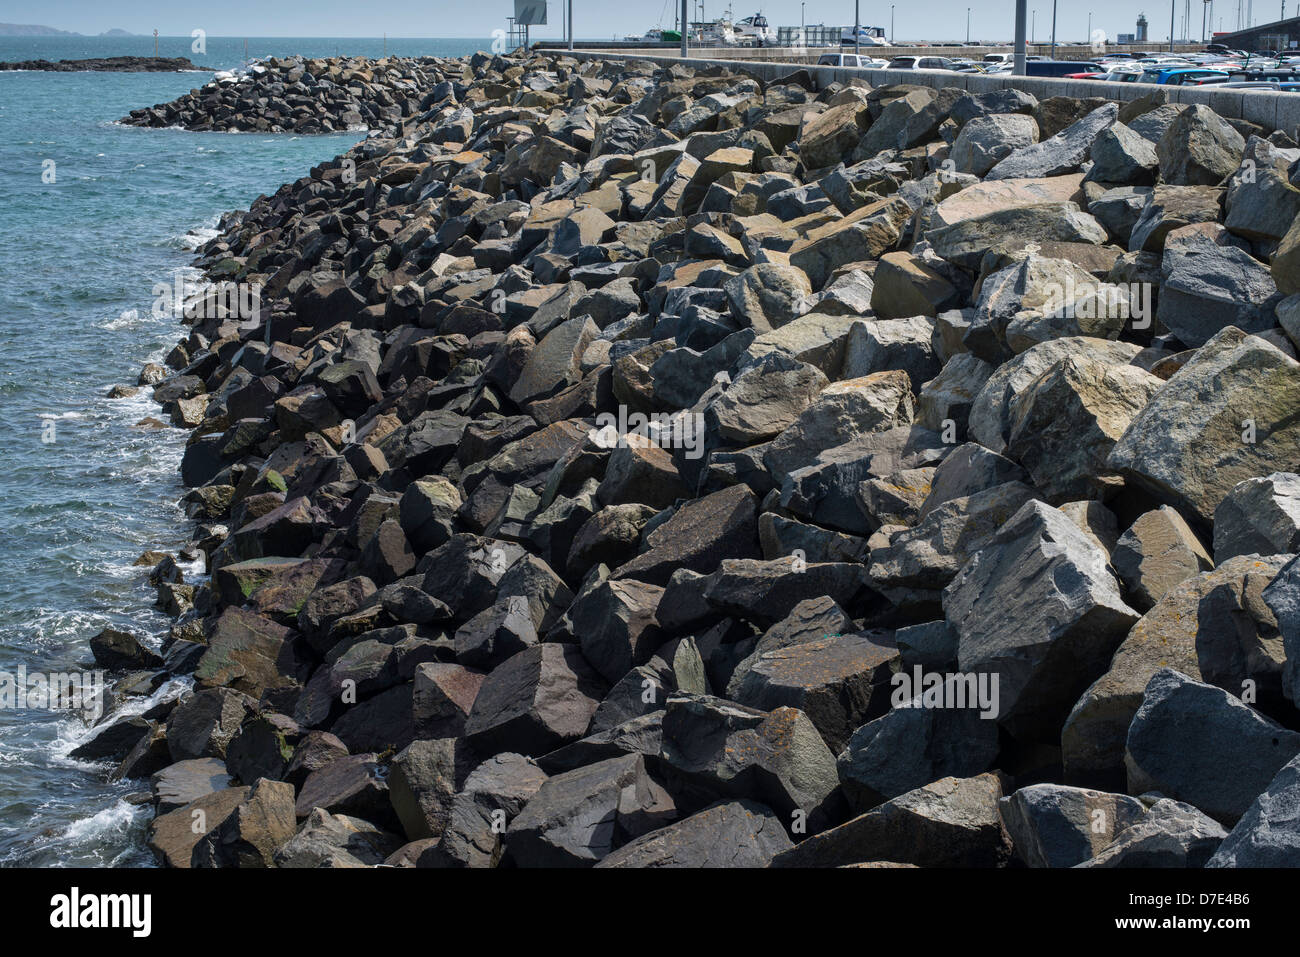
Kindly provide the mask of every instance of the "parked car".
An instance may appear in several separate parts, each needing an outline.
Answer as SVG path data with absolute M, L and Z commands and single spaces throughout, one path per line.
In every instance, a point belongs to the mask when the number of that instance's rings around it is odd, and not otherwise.
M 847 67 L 854 68 L 881 69 L 888 67 L 888 61 L 864 55 L 849 53 L 827 53 L 819 56 L 817 66 Z
M 1026 75 L 1032 77 L 1053 77 L 1062 78 L 1071 74 L 1082 73 L 1105 73 L 1097 63 L 1084 61 L 1043 60 L 1028 62 L 1026 66 Z
M 1218 89 L 1252 90 L 1286 92 L 1293 92 L 1300 91 L 1300 80 L 1276 81 L 1248 81 L 1231 80 L 1215 84 Z
M 1226 80 L 1229 76 L 1226 71 L 1201 68 L 1157 68 L 1144 71 L 1140 82 L 1162 85 L 1193 85 L 1205 78 L 1220 77 Z
M 951 60 L 945 57 L 929 56 L 899 56 L 892 59 L 888 65 L 888 69 L 944 70 L 949 72 L 953 69 Z

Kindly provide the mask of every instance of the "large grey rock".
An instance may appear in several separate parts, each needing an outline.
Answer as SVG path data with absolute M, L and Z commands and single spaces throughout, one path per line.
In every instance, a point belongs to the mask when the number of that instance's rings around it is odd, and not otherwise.
M 1120 832 L 1114 841 L 1091 858 L 1076 866 L 1087 868 L 1099 867 L 1144 868 L 1203 868 L 1228 834 L 1220 824 L 1188 804 L 1162 798 L 1154 803 L 1143 817 Z
M 1135 226 L 1152 195 L 1152 188 L 1144 186 L 1130 187 L 1111 188 L 1089 203 L 1087 209 L 1103 226 L 1117 245 L 1127 248 Z
M 1130 793 L 1153 791 L 1189 803 L 1228 826 L 1235 824 L 1283 766 L 1300 753 L 1300 733 L 1282 728 L 1223 690 L 1194 680 L 1170 668 L 1162 668 L 1152 676 L 1128 733 L 1125 755 Z
M 1222 190 L 1212 186 L 1182 186 L 1162 184 L 1155 187 L 1142 208 L 1127 240 L 1129 251 L 1161 252 L 1164 248 L 1167 236 L 1173 231 L 1193 224 L 1217 222 L 1221 215 Z
M 834 867 L 870 861 L 890 861 L 926 867 L 999 866 L 1007 861 L 1012 850 L 997 807 L 1003 791 L 998 776 L 990 773 L 968 778 L 947 777 L 911 791 L 843 824 L 812 836 L 774 859 L 773 867 Z
M 766 868 L 774 856 L 792 847 L 792 843 L 782 823 L 770 808 L 752 800 L 735 800 L 717 803 L 683 820 L 635 839 L 607 856 L 597 864 L 598 868 Z
M 869 533 L 880 524 L 869 494 L 864 498 L 861 483 L 875 479 L 907 483 L 903 471 L 929 468 L 943 457 L 950 448 L 929 430 L 900 428 L 864 436 L 823 452 L 809 465 L 792 470 L 781 483 L 779 504 L 795 516 L 818 525 L 857 535 Z M 924 492 L 924 472 L 920 472 L 920 484 L 910 493 L 899 487 L 894 500 L 904 498 L 913 505 Z
M 1123 753 L 1126 736 L 1150 678 L 1162 667 L 1171 667 L 1196 679 L 1208 681 L 1236 695 L 1253 688 L 1259 702 L 1280 700 L 1283 650 L 1277 637 L 1278 623 L 1261 594 L 1285 563 L 1285 557 L 1241 556 L 1174 586 L 1131 630 L 1113 657 L 1108 671 L 1089 687 L 1075 705 L 1060 734 L 1066 782 L 1115 790 L 1124 787 Z
M 666 585 L 673 572 L 683 568 L 703 573 L 714 571 L 722 560 L 757 557 L 759 553 L 756 518 L 758 504 L 752 492 L 744 485 L 735 485 L 685 503 L 664 521 L 655 525 L 644 537 L 643 549 L 639 555 L 616 568 L 611 577 L 617 581 L 626 578 L 657 585 Z
M 1086 161 L 1099 134 L 1116 122 L 1119 110 L 1117 104 L 1107 103 L 1048 139 L 1016 150 L 992 167 L 986 178 L 994 180 L 1013 178 L 1046 177 L 1073 171 Z
M 959 635 L 958 668 L 964 672 L 988 671 L 999 676 L 999 721 L 1016 738 L 1054 739 L 1073 702 L 1094 676 L 1099 676 L 1139 615 L 1123 601 L 1103 550 L 1058 510 L 1038 501 L 1029 501 L 1007 521 L 986 547 L 975 553 L 943 594 L 945 618 Z
M 1028 501 L 1036 497 L 1034 490 L 1024 482 L 1010 481 L 950 500 L 929 510 L 915 527 L 898 531 L 887 543 L 872 548 L 869 573 L 875 586 L 888 594 L 897 589 L 926 590 L 936 594 L 952 581 L 971 556 L 990 543 L 1000 528 Z
M 855 157 L 869 158 L 887 149 L 908 148 L 912 143 L 904 143 L 905 132 L 911 122 L 924 113 L 935 99 L 935 91 L 928 89 L 914 89 L 892 100 L 873 121 L 855 151 Z
M 1278 297 L 1277 286 L 1267 267 L 1241 249 L 1203 241 L 1195 244 L 1183 254 L 1175 257 L 1161 288 L 1156 318 L 1185 345 L 1194 348 L 1203 345 L 1227 326 L 1234 326 L 1247 334 L 1263 332 L 1275 326 L 1274 308 Z M 1170 252 L 1166 249 L 1166 266 L 1170 265 Z
M 1012 400 L 1012 417 L 1007 453 L 1025 468 L 1046 500 L 1057 505 L 1078 498 L 1100 498 L 1123 482 L 1108 466 L 1106 459 L 1137 413 L 1164 384 L 1161 379 L 1135 366 L 1111 364 L 1087 357 L 1065 357 L 1046 370 Z
M 1292 559 L 1280 568 L 1273 579 L 1264 589 L 1261 596 L 1271 614 L 1275 616 L 1276 624 L 1281 636 L 1285 661 L 1282 674 L 1282 691 L 1292 703 L 1300 701 L 1300 614 L 1300 559 Z
M 989 377 L 971 404 L 969 419 L 969 438 L 994 452 L 1005 453 L 1013 420 L 1012 407 L 1015 396 L 1022 392 L 1044 372 L 1067 356 L 1085 356 L 1108 364 L 1125 365 L 1141 350 L 1135 344 L 1085 337 L 1054 339 L 1034 346 L 998 367 Z
M 924 692 L 912 682 L 908 688 L 917 696 L 899 703 L 888 713 L 858 728 L 836 760 L 841 786 L 852 809 L 859 812 L 945 777 L 971 777 L 991 768 L 999 750 L 996 714 L 981 717 L 977 676 L 952 675 L 953 690 L 966 696 L 955 708 L 942 687 L 929 689 L 936 700 L 927 705 Z M 901 686 L 896 686 L 893 697 L 900 697 Z
M 655 614 L 663 593 L 662 587 L 630 579 L 601 581 L 580 593 L 569 608 L 568 615 L 584 659 L 609 683 L 616 681 L 635 665 L 644 664 L 664 640 Z
M 1175 185 L 1218 185 L 1239 168 L 1245 146 L 1245 140 L 1230 124 L 1208 107 L 1194 103 L 1179 113 L 1160 139 L 1157 147 L 1162 181 Z
M 990 362 L 1000 362 L 1013 353 L 1023 352 L 1030 346 L 1013 347 L 1009 340 L 1009 327 L 1042 322 L 1055 313 L 1072 320 L 1075 300 L 1098 287 L 1094 277 L 1071 260 L 1042 256 L 1029 252 L 985 276 L 981 283 L 974 318 L 963 337 L 963 346 Z M 1104 321 L 1088 323 L 1096 328 L 1086 335 L 1106 339 L 1115 338 L 1115 323 Z M 1043 338 L 1061 338 L 1068 333 L 1064 328 Z
M 450 813 L 450 806 L 457 789 L 457 756 L 456 739 L 416 740 L 392 758 L 388 780 L 390 801 L 408 839 L 412 841 L 440 837 Z
M 934 355 L 932 344 L 934 322 L 926 316 L 916 316 L 908 318 L 877 320 L 865 320 L 853 326 L 846 345 L 843 373 L 844 378 L 853 379 L 884 371 L 900 369 L 907 372 L 914 392 L 940 372 L 941 365 Z
M 599 335 L 600 330 L 589 317 L 579 316 L 563 322 L 548 332 L 532 351 L 510 390 L 510 396 L 517 403 L 548 396 L 565 386 L 574 384 L 581 379 L 580 359 L 593 339 Z
M 811 463 L 819 453 L 842 446 L 854 439 L 912 422 L 913 400 L 909 377 L 903 371 L 888 371 L 832 383 L 784 430 L 768 446 L 762 459 L 778 483 L 794 470 Z
M 1112 563 L 1124 584 L 1131 604 L 1145 613 L 1179 583 L 1213 567 L 1213 562 L 1196 535 L 1177 511 L 1166 505 L 1138 517 L 1118 540 L 1112 552 Z
M 1300 758 L 1296 758 L 1282 768 L 1265 789 L 1252 803 L 1209 861 L 1206 867 L 1282 867 L 1293 868 L 1300 864 Z
M 1027 866 L 1038 868 L 1071 867 L 1090 859 L 1113 842 L 1120 833 L 1142 819 L 1146 813 L 1144 805 L 1135 798 L 1124 795 L 1053 784 L 1038 784 L 1020 789 L 1000 802 L 1001 814 L 1018 856 Z
M 1094 165 L 1087 178 L 1091 181 L 1119 185 L 1149 185 L 1153 183 L 1159 160 L 1154 145 L 1121 122 L 1116 122 L 1098 135 L 1092 146 L 1091 155 Z
M 983 177 L 999 162 L 1015 151 L 1038 142 L 1038 124 L 1030 115 L 1014 114 L 992 114 L 971 118 L 962 128 L 952 146 L 950 156 L 957 171 Z
M 452 800 L 449 814 L 437 843 L 423 852 L 416 863 L 418 867 L 481 868 L 497 866 L 503 854 L 502 840 L 510 824 L 548 777 L 532 760 L 521 755 L 507 752 L 485 760 L 466 778 L 462 789 Z
M 797 709 L 806 714 L 833 753 L 843 748 L 854 729 L 886 707 L 884 688 L 889 679 L 891 663 L 897 659 L 897 648 L 864 635 L 833 633 L 814 640 L 757 652 L 752 656 L 742 678 L 727 690 L 733 700 L 765 712 L 784 706 Z
M 260 778 L 250 788 L 247 797 L 222 821 L 198 841 L 191 855 L 191 867 L 221 867 L 266 868 L 275 866 L 274 854 L 295 836 L 297 823 L 294 807 L 294 790 L 292 784 Z
M 816 367 L 780 353 L 770 353 L 743 371 L 705 410 L 705 425 L 711 435 L 716 435 L 727 445 L 746 446 L 772 438 L 790 426 L 830 383 L 827 377 Z
M 777 263 L 759 263 L 742 272 L 724 285 L 732 315 L 743 326 L 750 326 L 760 333 L 768 332 L 797 318 L 808 310 L 802 305 L 813 290 L 806 274 L 798 268 Z
M 687 781 L 723 797 L 758 799 L 774 810 L 789 830 L 794 828 L 794 811 L 802 812 L 810 832 L 829 822 L 835 808 L 830 803 L 838 784 L 834 757 L 807 716 L 795 708 L 781 707 L 768 713 L 709 696 L 677 694 L 669 698 L 663 720 L 662 760 Z
M 1214 510 L 1214 556 L 1216 561 L 1222 562 L 1237 555 L 1257 554 L 1266 555 L 1300 552 L 1300 476 L 1289 472 L 1248 479 L 1234 487 Z
M 332 814 L 317 808 L 303 824 L 298 833 L 276 852 L 274 859 L 276 866 L 283 868 L 347 868 L 370 867 L 381 864 L 403 843 L 397 835 L 384 831 L 364 819 L 341 814 Z
M 520 652 L 493 670 L 481 686 L 465 724 L 466 740 L 480 753 L 493 754 L 508 750 L 535 756 L 582 736 L 605 690 L 605 685 L 575 646 L 545 643 Z
M 1106 231 L 1092 216 L 1084 212 L 1074 202 L 1048 202 L 998 210 L 932 229 L 925 235 L 939 256 L 960 267 L 975 272 L 987 251 L 1000 244 L 1010 243 L 1016 248 L 1022 249 L 1034 244 L 1053 242 L 1101 244 L 1107 240 Z
M 995 371 L 996 366 L 970 353 L 962 353 L 948 358 L 939 374 L 923 385 L 917 398 L 916 421 L 921 427 L 936 432 L 945 433 L 952 429 L 954 439 L 966 432 L 973 403 Z
M 159 814 L 164 814 L 212 793 L 228 788 L 233 783 L 223 760 L 213 758 L 199 758 L 179 761 L 151 775 L 150 784 L 155 806 Z
M 1171 504 L 1182 505 L 1209 524 L 1217 507 L 1237 484 L 1247 479 L 1276 472 L 1295 472 L 1300 462 L 1300 363 L 1262 339 L 1228 327 L 1203 346 L 1165 385 L 1136 416 L 1109 456 L 1110 465 Z
M 629 755 L 610 759 L 548 778 L 509 825 L 505 840 L 506 851 L 522 867 L 562 867 L 591 866 L 625 843 L 672 820 L 677 815 L 671 798 L 647 773 L 643 756 Z
M 1283 238 L 1300 215 L 1300 190 L 1289 181 L 1285 171 L 1273 168 L 1246 167 L 1233 178 L 1227 196 L 1228 214 L 1224 222 L 1226 228 L 1236 234 L 1257 242 L 1277 242 Z

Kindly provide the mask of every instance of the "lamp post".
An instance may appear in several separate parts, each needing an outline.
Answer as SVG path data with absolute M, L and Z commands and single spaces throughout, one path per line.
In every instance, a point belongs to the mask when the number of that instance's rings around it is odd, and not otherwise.
M 855 55 L 860 53 L 860 0 L 855 0 L 855 18 L 854 41 L 854 49 Z
M 894 29 L 894 14 L 895 4 L 891 4 L 890 37 L 890 43 L 892 44 L 895 38 Z
M 1051 57 L 1054 61 L 1056 57 L 1056 23 L 1057 5 L 1056 0 L 1053 0 L 1052 28 L 1051 41 Z
M 1027 5 L 1027 0 L 1017 0 L 1015 20 L 1015 39 L 1013 71 L 1015 75 L 1022 76 L 1026 74 L 1026 46 L 1025 33 Z
M 681 0 L 681 20 L 680 43 L 680 53 L 682 58 L 686 58 L 688 54 L 688 43 L 687 39 L 688 29 L 688 4 L 689 0 Z
M 970 17 L 971 9 L 969 6 L 967 9 L 967 17 L 966 42 L 968 46 L 970 43 Z
M 1175 42 L 1174 38 L 1175 34 L 1175 28 L 1176 6 L 1177 0 L 1171 0 L 1171 20 L 1170 43 L 1169 49 L 1172 54 L 1175 48 Z
M 574 38 L 573 15 L 573 0 L 568 0 L 568 18 L 569 40 L 568 47 L 570 51 L 574 51 Z

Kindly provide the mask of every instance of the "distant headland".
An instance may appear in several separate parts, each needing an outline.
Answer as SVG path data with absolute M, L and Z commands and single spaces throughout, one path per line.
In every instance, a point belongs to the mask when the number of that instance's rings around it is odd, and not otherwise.
M 128 31 L 116 28 L 97 34 L 86 35 L 73 31 L 67 31 L 43 25 L 17 24 L 0 23 L 0 37 L 74 36 L 126 37 L 139 36 Z

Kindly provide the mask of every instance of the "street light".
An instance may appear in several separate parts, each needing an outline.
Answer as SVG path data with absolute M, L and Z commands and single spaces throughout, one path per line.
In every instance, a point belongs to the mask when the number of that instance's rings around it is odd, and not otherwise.
M 573 9 L 573 0 L 568 0 L 568 22 L 569 38 L 568 49 L 573 52 L 574 49 Z
M 1051 57 L 1054 61 L 1056 57 L 1056 19 L 1057 5 L 1056 0 L 1053 0 L 1052 30 L 1051 45 Z
M 970 17 L 971 9 L 969 6 L 967 9 L 967 19 L 966 42 L 968 46 L 970 43 Z
M 1027 0 L 1016 0 L 1014 62 L 1013 69 L 1014 75 L 1023 76 L 1026 72 L 1026 58 L 1025 25 Z
M 892 44 L 895 38 L 894 27 L 894 13 L 895 5 L 891 3 L 890 36 L 890 43 Z
M 1176 6 L 1177 0 L 1171 0 L 1171 20 L 1170 43 L 1170 52 L 1173 53 L 1175 48 L 1175 28 Z
M 855 20 L 854 43 L 854 49 L 855 55 L 860 53 L 860 0 L 855 0 Z

